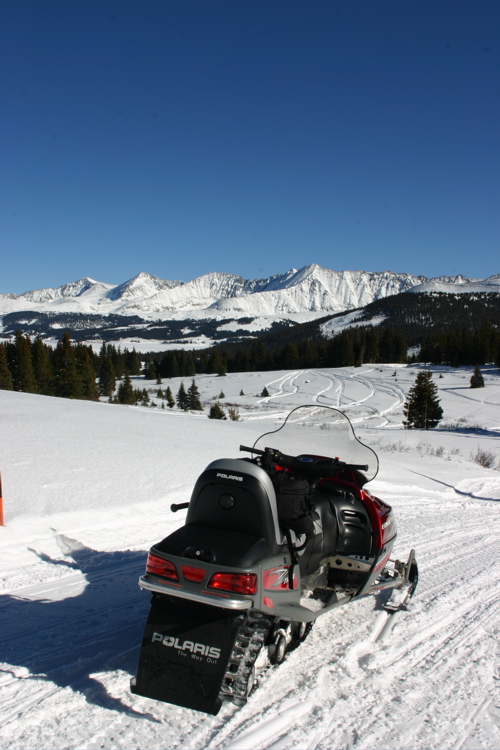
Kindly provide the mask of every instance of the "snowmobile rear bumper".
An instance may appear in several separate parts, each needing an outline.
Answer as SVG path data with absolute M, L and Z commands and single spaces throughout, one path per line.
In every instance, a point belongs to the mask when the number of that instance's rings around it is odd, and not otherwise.
M 233 612 L 217 607 L 202 606 L 167 596 L 154 595 L 145 629 L 136 678 L 131 679 L 131 691 L 139 695 L 215 715 L 221 707 L 220 695 L 228 664 L 239 628 L 244 622 L 246 614 Z
M 175 596 L 176 598 L 183 599 L 214 607 L 231 610 L 244 610 L 251 609 L 253 605 L 253 601 L 249 599 L 241 599 L 231 598 L 226 595 L 218 595 L 207 592 L 196 593 L 189 590 L 184 590 L 170 585 L 166 582 L 159 583 L 149 580 L 146 575 L 139 578 L 139 586 L 142 588 L 158 594 Z

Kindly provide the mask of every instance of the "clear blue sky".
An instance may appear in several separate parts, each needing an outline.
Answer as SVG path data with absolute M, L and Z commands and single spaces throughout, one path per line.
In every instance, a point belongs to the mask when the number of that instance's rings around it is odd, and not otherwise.
M 212 270 L 260 278 L 315 262 L 332 269 L 392 270 L 432 276 L 460 273 L 483 278 L 500 271 L 500 0 L 112 0 L 2 0 L 0 7 L 0 143 L 0 293 L 59 285 L 85 276 L 117 284 L 144 270 L 163 278 L 187 280 Z

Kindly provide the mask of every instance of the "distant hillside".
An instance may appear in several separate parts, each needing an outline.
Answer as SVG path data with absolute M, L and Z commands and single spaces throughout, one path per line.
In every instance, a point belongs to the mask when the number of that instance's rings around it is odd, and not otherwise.
M 290 326 L 277 332 L 262 333 L 257 342 L 230 346 L 220 345 L 237 370 L 239 361 L 257 363 L 262 368 L 268 367 L 340 366 L 366 362 L 405 362 L 408 350 L 413 350 L 418 358 L 421 350 L 422 361 L 445 362 L 456 364 L 500 363 L 500 294 L 486 291 L 477 291 L 473 293 L 450 294 L 440 291 L 413 293 L 404 293 L 379 300 L 347 314 L 341 313 L 314 321 Z
M 500 329 L 500 293 L 481 291 L 472 293 L 448 294 L 441 291 L 428 293 L 424 292 L 399 294 L 382 300 L 378 300 L 346 316 L 333 316 L 319 326 L 323 335 L 330 337 L 351 326 L 370 325 L 393 328 L 406 336 L 410 347 L 417 345 L 428 336 L 438 332 L 442 333 L 464 327 L 468 329 L 479 328 L 486 323 Z

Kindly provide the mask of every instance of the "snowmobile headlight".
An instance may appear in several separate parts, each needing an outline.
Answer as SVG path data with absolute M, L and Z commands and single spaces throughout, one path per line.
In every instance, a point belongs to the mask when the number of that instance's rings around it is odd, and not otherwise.
M 150 553 L 148 555 L 146 566 L 146 573 L 148 573 L 159 577 L 177 581 L 179 580 L 175 565 L 171 562 Z
M 257 574 L 227 573 L 214 573 L 209 582 L 207 588 L 209 588 L 241 594 L 255 594 L 257 589 Z

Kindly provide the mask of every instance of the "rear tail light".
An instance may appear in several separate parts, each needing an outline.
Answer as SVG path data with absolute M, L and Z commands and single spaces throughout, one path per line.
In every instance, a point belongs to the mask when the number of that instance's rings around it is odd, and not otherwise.
M 255 594 L 257 589 L 257 574 L 227 573 L 216 573 L 212 575 L 207 587 L 208 588 L 235 593 L 244 594 Z
M 194 582 L 200 582 L 203 580 L 206 570 L 189 566 L 182 565 L 181 570 L 183 575 L 186 580 Z
M 179 580 L 175 565 L 169 561 L 149 553 L 148 556 L 146 566 L 146 573 L 161 577 L 167 579 L 177 581 Z

